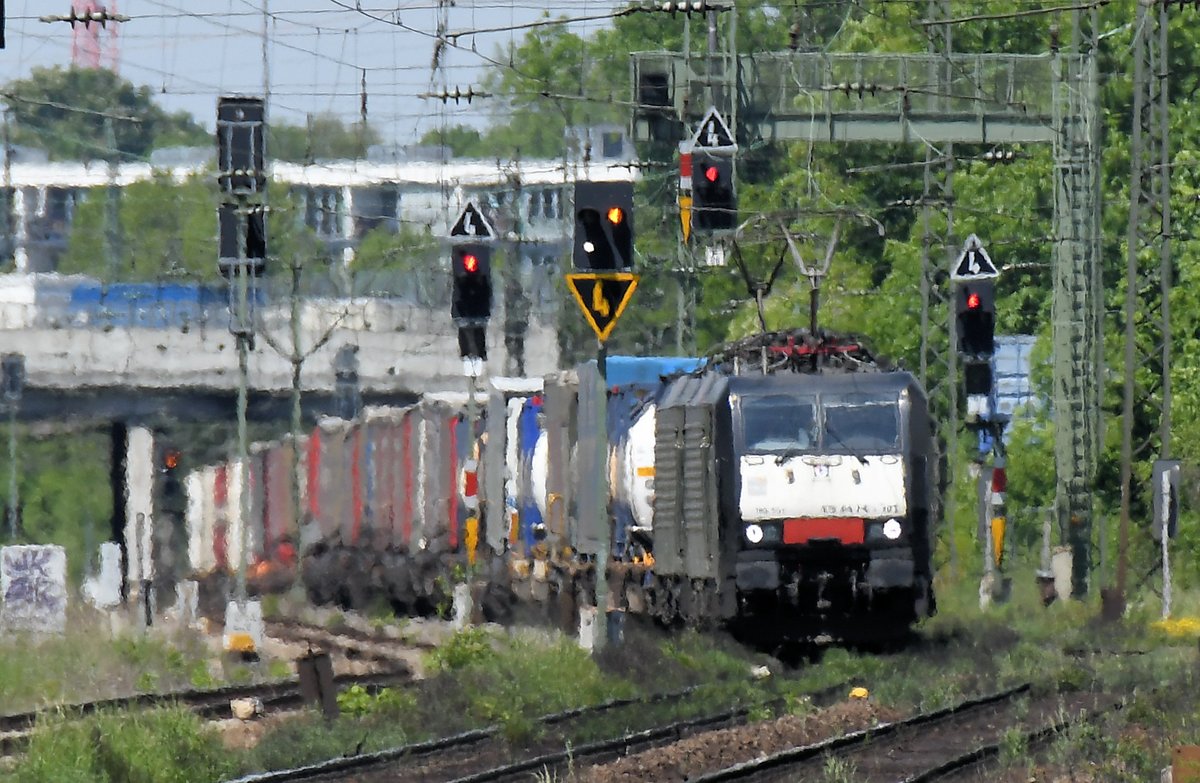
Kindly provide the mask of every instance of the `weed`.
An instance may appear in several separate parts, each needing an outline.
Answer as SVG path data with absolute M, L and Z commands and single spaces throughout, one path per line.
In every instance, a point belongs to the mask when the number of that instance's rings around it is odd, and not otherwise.
M 1086 689 L 1090 683 L 1092 678 L 1090 673 L 1083 666 L 1075 665 L 1062 668 L 1058 673 L 1056 686 L 1060 692 L 1078 692 Z
M 753 722 L 759 722 L 771 720 L 775 717 L 773 710 L 769 705 L 759 705 L 749 709 L 747 716 L 748 721 Z
M 283 616 L 281 609 L 281 597 L 277 594 L 266 594 L 261 597 L 261 610 L 264 618 L 271 619 L 278 617 Z
M 853 783 L 857 780 L 856 771 L 856 766 L 851 762 L 836 756 L 827 756 L 823 768 L 823 783 Z
M 475 627 L 468 627 L 455 632 L 444 644 L 429 655 L 435 669 L 453 671 L 494 659 L 496 655 L 487 632 L 483 629 Z
M 199 689 L 209 689 L 216 686 L 217 680 L 213 676 L 205 662 L 199 661 L 193 665 L 189 673 L 188 680 L 193 687 Z
M 13 774 L 14 783 L 183 783 L 190 781 L 222 779 L 235 771 L 216 734 L 194 715 L 184 709 L 168 708 L 135 713 L 107 712 L 76 721 L 76 716 L 60 715 L 59 720 L 37 727 L 26 755 Z
M 1025 759 L 1028 751 L 1028 742 L 1025 732 L 1017 725 L 1006 730 L 1000 741 L 1000 752 L 1001 762 L 1005 765 L 1010 765 Z
M 276 679 L 283 679 L 291 677 L 293 673 L 292 666 L 288 661 L 280 659 L 274 659 L 269 662 L 268 667 L 268 673 L 271 678 Z
M 338 693 L 337 698 L 337 703 L 341 713 L 353 717 L 361 717 L 371 712 L 374 697 L 364 688 L 356 684 Z
M 340 711 L 347 716 L 356 717 L 363 717 L 375 715 L 396 716 L 415 713 L 417 706 L 417 699 L 414 694 L 391 688 L 385 688 L 373 695 L 360 685 L 354 685 L 338 694 L 337 701 Z

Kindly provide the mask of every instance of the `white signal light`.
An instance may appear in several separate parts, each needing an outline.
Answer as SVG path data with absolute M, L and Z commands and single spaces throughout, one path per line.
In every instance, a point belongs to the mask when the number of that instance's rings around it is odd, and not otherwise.
M 590 253 L 595 252 L 595 245 L 590 241 L 585 240 L 583 244 L 583 248 L 585 252 Z
M 744 530 L 746 538 L 750 543 L 755 544 L 760 543 L 764 537 L 764 532 L 762 527 L 757 524 L 748 524 Z

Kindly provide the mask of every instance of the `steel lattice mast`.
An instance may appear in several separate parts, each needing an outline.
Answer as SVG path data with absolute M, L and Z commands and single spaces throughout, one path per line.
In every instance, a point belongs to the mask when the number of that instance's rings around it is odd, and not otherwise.
M 1100 303 L 1099 204 L 1100 172 L 1097 118 L 1096 11 L 1072 12 L 1072 30 L 1065 52 L 1053 41 L 1053 83 L 1057 133 L 1054 143 L 1055 193 L 1055 236 L 1053 266 L 1052 328 L 1054 357 L 1053 383 L 1056 477 L 1055 509 L 1060 533 L 1073 550 L 1072 593 L 1077 596 L 1087 593 L 1092 548 L 1093 491 L 1100 438 L 1099 404 L 1102 345 L 1100 338 Z

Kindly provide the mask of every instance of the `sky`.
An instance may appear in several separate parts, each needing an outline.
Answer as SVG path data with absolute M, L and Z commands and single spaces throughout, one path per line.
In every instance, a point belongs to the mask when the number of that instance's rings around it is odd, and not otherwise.
M 387 141 L 409 144 L 441 123 L 483 125 L 491 112 L 486 101 L 456 105 L 418 97 L 421 93 L 440 92 L 444 80 L 450 91 L 476 86 L 498 51 L 525 34 L 524 29 L 465 35 L 442 57 L 443 71 L 434 75 L 432 65 L 438 14 L 437 0 L 155 0 L 106 0 L 108 9 L 131 18 L 117 27 L 118 72 L 136 85 L 150 85 L 159 104 L 169 111 L 185 110 L 209 128 L 213 127 L 217 97 L 224 94 L 262 95 L 269 83 L 269 117 L 301 125 L 308 113 L 332 112 L 348 122 L 359 119 L 365 75 L 368 121 Z M 0 82 L 27 77 L 34 67 L 71 65 L 72 29 L 68 22 L 40 22 L 41 15 L 68 15 L 72 0 L 7 0 L 6 49 L 0 52 Z M 449 0 L 448 29 L 455 32 L 526 24 L 546 17 L 601 15 L 613 9 L 615 0 Z M 101 31 L 105 65 L 110 62 L 112 35 Z M 268 69 L 263 67 L 264 7 L 267 13 Z M 573 31 L 584 35 L 604 21 L 573 24 Z

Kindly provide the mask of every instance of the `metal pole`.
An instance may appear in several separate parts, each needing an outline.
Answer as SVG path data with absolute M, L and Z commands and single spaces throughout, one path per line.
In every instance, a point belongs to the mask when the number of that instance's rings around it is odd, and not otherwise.
M 1139 228 L 1143 164 L 1142 155 L 1144 146 L 1142 117 L 1149 76 L 1146 72 L 1145 37 L 1149 13 L 1144 5 L 1137 6 L 1137 25 L 1134 29 L 1135 64 L 1134 87 L 1134 117 L 1131 139 L 1131 167 L 1134 174 L 1130 179 L 1131 201 L 1127 237 L 1126 272 L 1126 288 L 1124 306 L 1124 372 L 1120 461 L 1120 516 L 1116 591 L 1123 604 L 1126 593 L 1131 507 L 1133 447 L 1133 418 L 1136 360 L 1135 341 L 1136 337 L 1135 318 L 1137 307 Z
M 3 165 L 3 187 L 0 191 L 0 217 L 3 221 L 3 239 L 4 255 L 2 260 L 6 263 L 11 257 L 15 269 L 15 257 L 14 234 L 11 212 L 12 206 L 9 195 L 12 187 L 12 179 L 11 164 L 12 150 L 10 136 L 9 113 L 7 108 L 4 112 L 3 129 L 4 160 Z
M 820 280 L 819 276 L 813 275 L 810 281 L 811 285 L 810 296 L 810 334 L 815 339 L 817 335 L 818 325 L 819 292 Z
M 292 368 L 291 419 L 290 423 L 293 447 L 293 467 L 291 481 L 293 512 L 296 518 L 296 571 L 295 586 L 301 589 L 303 585 L 302 571 L 303 565 L 303 523 L 301 483 L 303 479 L 301 453 L 302 419 L 301 372 L 303 361 L 299 302 L 302 267 L 299 255 L 294 255 L 292 266 L 292 286 L 290 308 L 292 351 L 291 360 Z
M 9 522 L 9 535 L 10 541 L 16 542 L 18 532 L 17 527 L 17 514 L 19 506 L 18 489 L 17 454 L 17 400 L 8 400 L 9 414 L 9 494 L 8 510 Z
M 606 360 L 607 348 L 603 341 L 598 341 L 597 354 L 597 365 L 600 389 L 597 398 L 596 418 L 598 427 L 596 468 L 597 494 L 597 518 L 600 523 L 599 548 L 596 557 L 596 592 L 595 597 L 597 612 L 594 651 L 600 652 L 607 642 L 608 598 L 607 568 L 609 564 L 611 531 L 609 524 L 608 505 L 609 494 L 608 483 L 607 380 Z
M 1161 496 L 1161 550 L 1163 574 L 1162 620 L 1170 618 L 1172 596 L 1169 550 L 1169 523 L 1171 511 L 1171 491 L 1170 472 L 1165 470 L 1160 473 L 1160 486 L 1157 490 Z
M 239 555 L 236 588 L 238 601 L 244 603 L 247 599 L 247 568 L 249 537 L 249 475 L 247 421 L 248 393 L 248 358 L 250 331 L 248 313 L 248 260 L 246 256 L 246 219 L 248 212 L 244 201 L 240 204 L 238 225 L 239 237 L 239 253 L 238 264 L 235 271 L 237 291 L 236 335 L 239 365 L 239 381 L 237 403 L 237 420 L 240 528 L 239 535 Z

